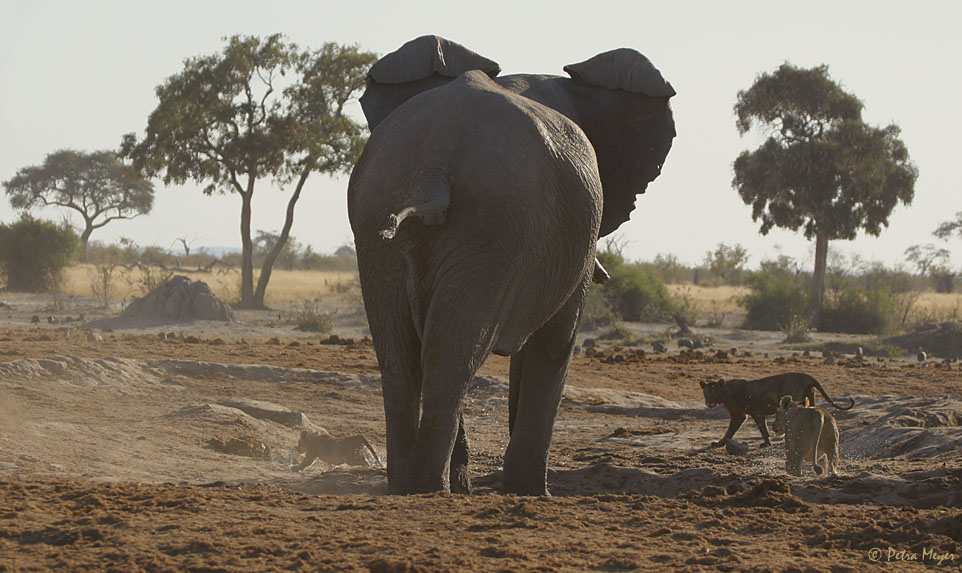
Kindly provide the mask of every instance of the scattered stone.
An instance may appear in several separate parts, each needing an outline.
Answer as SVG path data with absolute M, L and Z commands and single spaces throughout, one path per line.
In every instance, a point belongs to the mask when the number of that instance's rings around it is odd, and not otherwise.
M 829 355 L 824 359 L 823 364 L 831 366 L 836 364 L 836 360 L 834 356 L 833 355 Z
M 233 437 L 228 439 L 216 437 L 208 440 L 208 446 L 212 449 L 221 453 L 249 457 L 256 459 L 269 459 L 271 454 L 270 447 L 252 437 L 237 438 Z
M 31 318 L 31 324 L 39 324 L 41 321 L 39 316 L 37 315 L 33 315 Z
M 87 340 L 91 342 L 102 342 L 105 340 L 104 339 L 100 334 L 92 332 L 88 332 L 87 335 Z
M 748 445 L 744 443 L 736 441 L 730 438 L 726 438 L 721 441 L 725 446 L 727 453 L 731 455 L 740 456 L 746 455 L 749 449 Z

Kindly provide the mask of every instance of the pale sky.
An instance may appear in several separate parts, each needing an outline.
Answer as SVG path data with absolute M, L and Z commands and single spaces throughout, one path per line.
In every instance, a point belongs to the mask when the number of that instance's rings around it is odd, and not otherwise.
M 757 139 L 737 135 L 732 109 L 738 91 L 749 87 L 758 73 L 771 71 L 786 61 L 805 68 L 827 63 L 832 77 L 865 103 L 863 117 L 873 125 L 897 124 L 919 173 L 913 205 L 897 207 L 878 240 L 861 234 L 854 242 L 832 242 L 830 248 L 892 265 L 904 261 L 903 251 L 911 245 L 932 243 L 952 250 L 954 267 L 962 264 L 962 238 L 943 243 L 930 235 L 936 226 L 962 210 L 962 186 L 952 169 L 962 164 L 962 32 L 962 4 L 953 0 L 905 2 L 880 1 L 740 2 L 567 1 L 531 2 L 494 0 L 476 4 L 424 1 L 392 2 L 252 1 L 167 0 L 163 2 L 0 0 L 0 181 L 9 180 L 20 167 L 41 164 L 48 153 L 67 147 L 87 151 L 118 148 L 123 133 L 143 133 L 149 113 L 157 106 L 153 88 L 182 69 L 183 59 L 220 51 L 224 36 L 283 34 L 303 47 L 318 47 L 325 42 L 352 43 L 382 55 L 420 35 L 437 33 L 500 63 L 503 73 L 542 73 L 564 75 L 563 66 L 617 47 L 633 47 L 648 56 L 679 93 L 672 100 L 678 134 L 661 176 L 638 201 L 630 222 L 618 229 L 629 259 L 646 260 L 671 252 L 688 264 L 698 263 L 721 242 L 743 245 L 751 254 L 750 267 L 780 251 L 811 267 L 812 246 L 802 235 L 777 229 L 764 238 L 731 184 L 733 161 L 742 150 L 756 147 Z M 91 237 L 108 243 L 127 236 L 142 245 L 169 247 L 179 236 L 194 240 L 192 247 L 239 247 L 239 199 L 235 196 L 203 196 L 200 184 L 166 188 L 157 180 L 155 206 L 149 216 L 110 223 Z M 313 174 L 299 203 L 292 235 L 322 253 L 352 241 L 346 210 L 347 175 L 336 179 Z M 287 194 L 264 182 L 255 194 L 253 228 L 275 231 L 281 227 Z M 0 200 L 0 222 L 12 222 L 17 216 L 4 195 Z M 60 219 L 60 211 L 43 211 L 40 215 Z

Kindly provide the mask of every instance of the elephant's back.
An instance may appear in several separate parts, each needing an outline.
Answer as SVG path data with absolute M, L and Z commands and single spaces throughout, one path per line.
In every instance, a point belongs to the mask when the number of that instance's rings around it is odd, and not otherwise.
M 382 213 L 375 217 L 375 226 L 398 207 L 423 201 L 423 182 L 442 174 L 451 184 L 451 211 L 484 212 L 503 209 L 505 216 L 528 225 L 553 224 L 592 227 L 601 210 L 601 187 L 594 150 L 581 129 L 562 114 L 500 87 L 482 72 L 472 71 L 441 87 L 423 92 L 404 103 L 375 129 L 355 169 L 349 189 L 349 203 L 364 204 L 366 212 L 383 203 Z
M 530 334 L 531 325 L 542 325 L 574 291 L 593 267 L 593 253 L 601 218 L 602 191 L 594 151 L 583 132 L 562 114 L 501 88 L 482 73 L 468 72 L 449 84 L 414 96 L 377 126 L 352 176 L 349 192 L 349 207 L 359 256 L 367 261 L 405 259 L 417 309 L 471 306 L 491 313 L 486 322 L 499 325 L 499 347 L 516 347 Z M 390 242 L 378 239 L 377 233 L 391 214 L 429 200 L 425 183 L 443 176 L 451 193 L 442 225 L 429 225 L 419 220 L 406 220 Z M 511 320 L 499 320 L 498 315 L 515 317 Z

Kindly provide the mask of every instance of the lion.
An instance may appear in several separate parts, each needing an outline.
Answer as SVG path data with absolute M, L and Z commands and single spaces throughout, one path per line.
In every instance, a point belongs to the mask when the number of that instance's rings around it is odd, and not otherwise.
M 838 475 L 839 459 L 839 431 L 835 419 L 828 411 L 818 407 L 806 407 L 795 402 L 791 396 L 783 396 L 779 404 L 772 427 L 776 436 L 785 434 L 786 454 L 786 472 L 795 476 L 801 476 L 801 469 L 803 460 L 811 461 L 816 475 L 823 476 L 827 471 L 834 475 Z M 824 456 L 826 462 L 824 468 L 821 461 Z
M 771 445 L 768 431 L 765 424 L 765 416 L 774 414 L 782 396 L 789 395 L 795 400 L 815 406 L 815 389 L 834 407 L 841 410 L 850 410 L 854 405 L 854 400 L 849 397 L 850 403 L 847 407 L 837 405 L 827 394 L 815 378 L 805 373 L 793 372 L 774 375 L 750 381 L 739 379 L 724 381 L 700 382 L 704 395 L 706 406 L 710 408 L 720 404 L 728 410 L 730 417 L 730 424 L 723 438 L 711 446 L 719 446 L 730 440 L 741 426 L 748 415 L 752 417 L 760 431 L 766 447 Z
M 328 434 L 308 431 L 302 431 L 295 451 L 304 454 L 302 462 L 296 467 L 294 471 L 301 471 L 319 459 L 333 466 L 342 464 L 366 466 L 379 468 L 383 465 L 376 451 L 363 436 L 357 435 L 341 438 L 334 438 Z

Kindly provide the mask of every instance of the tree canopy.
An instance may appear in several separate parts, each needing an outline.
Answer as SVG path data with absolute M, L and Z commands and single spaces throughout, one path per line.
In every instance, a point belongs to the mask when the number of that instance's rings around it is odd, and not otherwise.
M 302 50 L 277 34 L 265 38 L 236 36 L 228 38 L 221 53 L 187 59 L 182 70 L 157 87 L 158 106 L 149 117 L 144 139 L 138 141 L 134 134 L 125 135 L 122 149 L 146 175 L 161 176 L 165 184 L 182 184 L 191 180 L 205 185 L 204 193 L 235 193 L 241 201 L 242 282 L 241 306 L 261 307 L 273 265 L 290 235 L 295 207 L 310 173 L 348 173 L 366 142 L 365 128 L 345 114 L 345 106 L 364 85 L 366 72 L 377 56 L 354 47 L 329 43 L 317 50 Z M 257 181 L 270 178 L 280 187 L 293 186 L 287 207 L 285 222 L 262 267 L 256 290 L 253 281 L 253 242 L 251 234 L 252 201 Z
M 786 63 L 773 72 L 759 75 L 749 90 L 739 91 L 734 109 L 737 129 L 743 136 L 758 125 L 768 136 L 756 150 L 742 152 L 734 163 L 733 186 L 747 205 L 752 205 L 752 220 L 761 221 L 760 233 L 766 234 L 775 226 L 803 232 L 806 238 L 816 240 L 815 270 L 808 311 L 816 323 L 824 291 L 828 240 L 855 239 L 860 229 L 876 237 L 888 223 L 888 217 L 899 202 L 908 205 L 912 201 L 917 173 L 895 124 L 881 128 L 868 125 L 861 119 L 862 103 L 831 79 L 826 65 L 804 70 Z
M 142 177 L 135 169 L 123 163 L 114 151 L 104 150 L 89 153 L 71 150 L 60 150 L 48 155 L 42 165 L 21 168 L 4 186 L 10 202 L 15 209 L 28 210 L 38 207 L 53 206 L 71 209 L 78 212 L 85 223 L 80 238 L 85 252 L 91 233 L 112 221 L 120 219 L 128 219 L 151 212 L 153 201 L 154 186 Z

